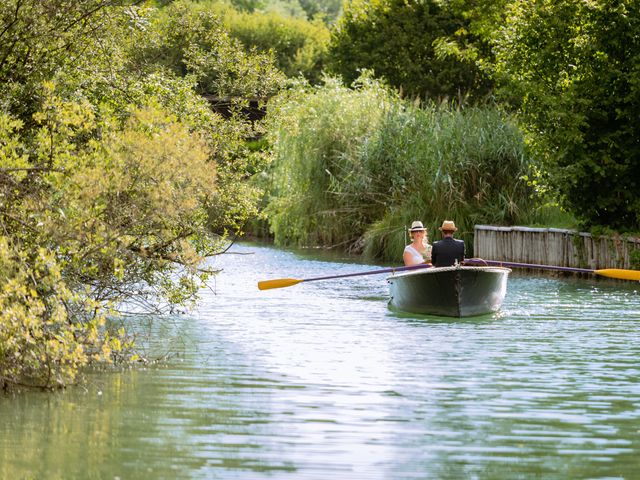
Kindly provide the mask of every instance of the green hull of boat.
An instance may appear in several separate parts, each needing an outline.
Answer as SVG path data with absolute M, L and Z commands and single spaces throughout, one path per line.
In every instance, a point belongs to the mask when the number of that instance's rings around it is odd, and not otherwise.
M 508 274 L 512 271 L 508 268 L 494 267 L 461 267 L 428 268 L 397 274 L 387 278 L 390 285 L 390 307 L 404 312 L 453 317 L 467 317 L 487 314 L 499 310 L 506 295 Z

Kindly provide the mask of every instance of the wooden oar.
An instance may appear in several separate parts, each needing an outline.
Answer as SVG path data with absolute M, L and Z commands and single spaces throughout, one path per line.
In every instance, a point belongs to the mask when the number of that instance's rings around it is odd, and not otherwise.
M 569 272 L 594 274 L 606 277 L 625 280 L 640 281 L 640 270 L 614 269 L 597 269 L 599 270 L 580 268 L 542 265 L 538 264 L 532 264 L 486 260 L 476 258 L 465 259 L 464 264 L 478 266 L 496 266 L 514 268 L 525 268 L 549 270 Z
M 394 273 L 404 271 L 431 267 L 431 264 L 421 264 L 417 265 L 392 268 L 345 274 L 311 278 L 303 279 L 297 279 L 287 278 L 268 280 L 258 282 L 258 288 L 262 290 L 289 287 L 303 282 L 334 279 L 350 277 L 390 273 Z

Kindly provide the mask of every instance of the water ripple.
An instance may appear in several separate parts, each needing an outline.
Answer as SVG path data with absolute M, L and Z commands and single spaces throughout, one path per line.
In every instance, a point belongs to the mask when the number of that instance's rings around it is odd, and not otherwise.
M 258 292 L 257 281 L 274 278 L 308 278 L 381 268 L 306 252 L 289 252 L 252 245 L 236 245 L 237 254 L 214 259 L 214 266 L 223 269 L 212 290 L 202 290 L 202 304 L 195 313 L 172 320 L 182 357 L 168 365 L 121 375 L 99 386 L 101 395 L 63 393 L 60 409 L 2 400 L 6 434 L 0 437 L 0 473 L 19 478 L 27 464 L 36 478 L 46 475 L 75 478 L 295 478 L 323 479 L 334 474 L 351 479 L 532 478 L 636 478 L 640 467 L 640 297 L 637 285 L 584 279 L 542 278 L 513 273 L 502 310 L 494 315 L 465 319 L 404 315 L 387 309 L 388 290 L 384 275 L 304 283 L 288 288 Z M 73 452 L 88 448 L 95 461 L 70 460 Z M 52 455 L 49 445 L 64 445 L 63 454 Z M 31 445 L 34 433 L 48 441 Z

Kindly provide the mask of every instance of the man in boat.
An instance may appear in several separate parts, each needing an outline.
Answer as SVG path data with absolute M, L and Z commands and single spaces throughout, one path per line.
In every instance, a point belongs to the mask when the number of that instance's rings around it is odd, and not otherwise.
M 434 243 L 431 254 L 434 267 L 443 267 L 452 266 L 463 261 L 464 257 L 465 246 L 464 241 L 453 238 L 453 234 L 457 231 L 454 221 L 449 220 L 445 220 L 439 229 L 442 233 L 443 239 Z

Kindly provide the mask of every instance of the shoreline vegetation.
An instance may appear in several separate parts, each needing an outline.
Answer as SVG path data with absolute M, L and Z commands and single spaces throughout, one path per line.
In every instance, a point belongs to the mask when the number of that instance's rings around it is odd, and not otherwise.
M 225 31 L 218 16 L 184 0 L 159 9 L 149 2 L 102 0 L 42 2 L 38 0 L 11 0 L 0 6 L 0 82 L 5 92 L 0 108 L 0 386 L 5 391 L 17 387 L 51 389 L 75 383 L 86 366 L 144 362 L 136 352 L 134 340 L 135 324 L 140 315 L 162 316 L 193 305 L 201 288 L 216 271 L 203 267 L 205 258 L 223 253 L 248 216 L 255 214 L 258 191 L 245 180 L 257 167 L 247 150 L 246 139 L 255 137 L 256 126 L 235 112 L 242 107 L 242 102 L 233 105 L 234 114 L 227 119 L 213 112 L 203 96 L 263 98 L 277 92 L 285 76 L 275 67 L 272 54 L 248 51 Z
M 422 219 L 432 240 L 437 240 L 437 228 L 446 217 L 455 219 L 461 239 L 466 240 L 472 254 L 473 227 L 477 224 L 526 225 L 553 223 L 558 226 L 570 226 L 572 218 L 537 197 L 531 182 L 527 181 L 534 160 L 527 151 L 524 137 L 512 117 L 496 106 L 461 107 L 453 103 L 416 102 L 401 98 L 396 92 L 365 74 L 353 88 L 348 88 L 335 78 L 325 78 L 324 85 L 299 87 L 284 93 L 270 102 L 267 118 L 267 137 L 271 145 L 271 167 L 263 216 L 268 221 L 276 245 L 321 246 L 365 254 L 367 258 L 389 261 L 400 258 L 406 241 L 404 232 L 413 219 Z

